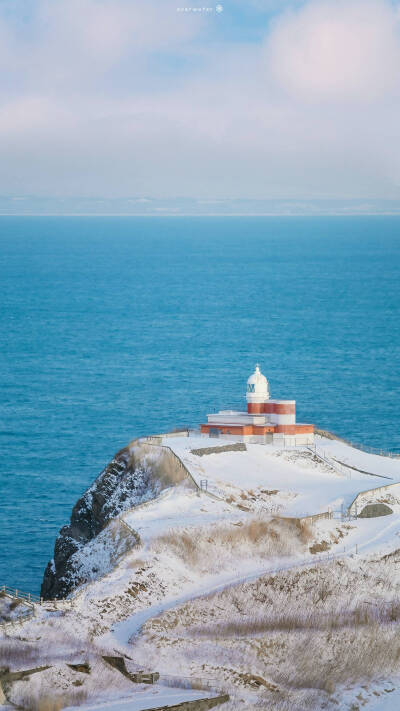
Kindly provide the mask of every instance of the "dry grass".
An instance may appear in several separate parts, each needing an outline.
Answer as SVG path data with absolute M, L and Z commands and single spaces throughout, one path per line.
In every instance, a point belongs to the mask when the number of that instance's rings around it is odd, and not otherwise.
M 396 568 L 388 561 L 361 562 L 359 567 L 339 561 L 327 566 L 282 572 L 224 590 L 211 596 L 194 600 L 167 612 L 145 625 L 140 654 L 150 662 L 157 659 L 160 670 L 166 662 L 171 672 L 216 677 L 233 698 L 227 709 L 246 708 L 280 711 L 346 707 L 341 702 L 341 689 L 366 684 L 398 673 L 400 658 L 400 576 L 396 578 Z M 261 679 L 253 704 L 235 701 L 242 687 L 254 691 L 256 685 L 251 679 Z
M 0 667 L 6 667 L 12 671 L 17 670 L 42 666 L 60 661 L 67 661 L 75 659 L 76 655 L 81 655 L 90 652 L 90 646 L 86 640 L 62 626 L 62 618 L 47 620 L 45 627 L 39 628 L 37 636 L 30 640 L 22 638 L 7 636 L 0 638 Z
M 117 518 L 118 519 L 111 519 L 104 530 L 109 536 L 112 542 L 115 553 L 110 558 L 112 566 L 115 566 L 120 557 L 139 544 L 139 536 L 128 529 L 121 520 Z
M 310 553 L 314 554 L 318 554 L 319 553 L 324 552 L 330 549 L 330 544 L 326 541 L 324 540 L 318 543 L 315 543 L 309 547 L 309 549 Z
M 0 600 L 0 621 L 5 622 L 14 621 L 27 614 L 32 614 L 32 609 L 22 598 L 13 598 L 8 595 L 4 595 Z
M 221 524 L 213 527 L 212 532 L 206 529 L 192 529 L 184 531 L 173 530 L 159 537 L 153 542 L 152 547 L 154 551 L 166 550 L 190 567 L 204 571 L 211 571 L 216 568 L 221 569 L 224 563 L 228 564 L 239 557 L 245 559 L 255 556 L 265 559 L 278 556 L 288 556 L 305 549 L 311 537 L 311 529 L 289 519 L 266 519 L 255 517 L 240 525 L 228 524 Z
M 390 625 L 352 628 L 339 630 L 334 634 L 321 635 L 311 631 L 296 638 L 290 649 L 290 658 L 293 668 L 289 669 L 288 664 L 283 665 L 281 671 L 277 669 L 273 678 L 280 684 L 284 684 L 293 689 L 303 689 L 308 688 L 319 689 L 331 694 L 339 687 L 349 684 L 359 684 L 368 680 L 382 678 L 398 672 L 400 653 L 399 625 Z M 318 658 L 318 665 L 314 662 Z
M 94 700 L 100 696 L 107 695 L 111 690 L 122 695 L 127 695 L 133 691 L 132 682 L 121 675 L 119 671 L 109 667 L 100 656 L 93 655 L 93 651 L 91 656 L 81 654 L 74 659 L 74 663 L 85 663 L 90 671 L 70 667 L 65 662 L 52 665 L 48 668 L 33 674 L 25 679 L 11 683 L 7 689 L 8 700 L 15 706 L 30 711 L 58 711 L 67 706 L 78 706 Z
M 187 479 L 189 486 L 191 482 L 187 478 L 185 471 L 179 464 L 179 460 L 168 450 L 165 450 L 142 443 L 135 447 L 131 454 L 130 461 L 130 466 L 134 468 L 140 468 L 149 471 L 151 480 L 154 486 L 163 489 L 178 484 Z
M 10 668 L 9 667 L 17 669 L 22 668 L 26 665 L 36 664 L 39 656 L 39 650 L 37 645 L 6 637 L 0 640 L 0 667 Z
M 137 558 L 133 558 L 135 559 L 130 560 L 126 563 L 126 567 L 133 570 L 138 570 L 136 569 L 144 567 L 148 564 L 143 559 Z
M 158 460 L 152 465 L 152 478 L 160 482 L 162 488 L 166 488 L 182 482 L 187 478 L 185 471 L 179 464 L 179 462 L 173 454 L 167 450 L 162 452 L 162 454 Z
M 397 599 L 378 605 L 371 605 L 367 603 L 357 604 L 352 610 L 347 607 L 340 610 L 327 612 L 321 611 L 314 606 L 307 607 L 309 608 L 277 612 L 271 615 L 257 616 L 249 616 L 244 620 L 240 618 L 230 620 L 221 624 L 215 623 L 209 626 L 203 625 L 193 632 L 197 635 L 217 639 L 228 637 L 246 637 L 272 631 L 296 632 L 309 630 L 314 631 L 332 631 L 346 628 L 355 631 L 360 627 L 368 627 L 376 632 L 380 626 L 400 621 L 400 604 Z
M 14 598 L 10 603 L 9 607 L 10 611 L 14 610 L 15 609 L 21 605 L 23 605 L 23 600 L 19 598 Z
M 321 711 L 321 701 L 314 691 L 309 691 L 301 693 L 300 698 L 293 698 L 285 699 L 279 697 L 270 702 L 263 696 L 258 700 L 257 698 L 249 699 L 241 698 L 240 694 L 236 699 L 235 695 L 225 704 L 220 708 L 224 711 Z M 328 709 L 328 706 L 323 707 Z
M 36 696 L 30 694 L 29 692 L 20 699 L 20 705 L 27 711 L 59 711 L 68 706 L 79 706 L 85 703 L 87 699 L 87 692 L 81 689 L 72 689 L 67 692 L 59 695 L 55 694 L 47 694 Z

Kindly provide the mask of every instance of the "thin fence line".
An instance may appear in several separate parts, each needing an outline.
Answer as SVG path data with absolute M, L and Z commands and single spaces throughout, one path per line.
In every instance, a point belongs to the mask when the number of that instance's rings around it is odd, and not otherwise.
M 327 435 L 332 435 L 335 440 L 341 441 L 350 446 L 361 451 L 368 453 L 375 454 L 381 456 L 386 456 L 390 458 L 400 458 L 400 453 L 389 450 L 384 449 L 358 443 L 348 440 L 334 432 L 330 431 L 325 431 L 315 427 L 315 434 L 324 437 Z

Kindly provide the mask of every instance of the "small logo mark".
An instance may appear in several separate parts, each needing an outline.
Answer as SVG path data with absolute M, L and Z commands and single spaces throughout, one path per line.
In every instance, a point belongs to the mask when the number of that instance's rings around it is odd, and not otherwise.
M 217 4 L 215 8 L 216 12 L 219 14 L 223 12 L 223 5 L 219 4 Z

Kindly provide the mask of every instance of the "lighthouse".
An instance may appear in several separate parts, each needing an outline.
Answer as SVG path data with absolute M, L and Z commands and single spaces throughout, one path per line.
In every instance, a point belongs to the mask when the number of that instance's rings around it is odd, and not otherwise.
M 248 413 L 258 413 L 263 412 L 263 406 L 265 402 L 269 400 L 269 386 L 267 378 L 262 374 L 257 363 L 254 373 L 248 378 L 247 383 L 246 399 L 248 404 Z
M 223 410 L 207 416 L 207 423 L 201 425 L 201 433 L 207 436 L 234 439 L 238 441 L 265 444 L 273 444 L 285 446 L 308 445 L 314 443 L 314 425 L 296 422 L 296 400 L 289 400 L 271 399 L 268 380 L 261 372 L 258 363 L 247 381 L 246 393 L 247 411 Z

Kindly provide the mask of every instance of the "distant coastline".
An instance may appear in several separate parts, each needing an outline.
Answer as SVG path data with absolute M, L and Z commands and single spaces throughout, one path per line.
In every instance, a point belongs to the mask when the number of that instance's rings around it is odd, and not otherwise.
M 400 216 L 400 201 L 396 199 L 392 200 L 370 199 L 340 200 L 252 199 L 223 198 L 212 200 L 204 200 L 197 198 L 165 199 L 150 197 L 105 198 L 101 197 L 86 198 L 70 197 L 59 199 L 51 197 L 19 196 L 4 196 L 0 197 L 0 216 L 56 217 L 212 217 L 364 217 L 380 216 L 385 217 Z

